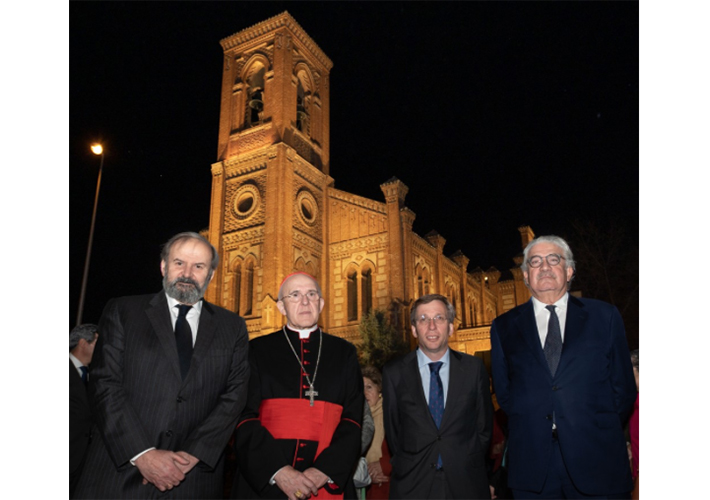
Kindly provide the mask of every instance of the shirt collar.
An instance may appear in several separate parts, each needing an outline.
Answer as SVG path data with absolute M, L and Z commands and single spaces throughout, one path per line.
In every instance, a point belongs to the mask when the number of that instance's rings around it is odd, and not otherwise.
M 74 365 L 77 370 L 82 366 L 84 366 L 83 363 L 70 352 L 69 355 L 69 357 L 71 361 Z
M 556 311 L 561 311 L 566 310 L 569 296 L 569 293 L 565 293 L 560 299 L 553 304 L 556 306 Z M 536 316 L 544 310 L 546 310 L 547 305 L 539 300 L 533 296 L 531 297 L 533 304 L 534 308 L 534 312 Z
M 416 350 L 419 369 L 433 362 L 421 349 L 417 348 Z M 447 346 L 447 349 L 445 353 L 439 361 L 443 362 L 443 365 L 448 365 L 450 358 L 450 350 Z

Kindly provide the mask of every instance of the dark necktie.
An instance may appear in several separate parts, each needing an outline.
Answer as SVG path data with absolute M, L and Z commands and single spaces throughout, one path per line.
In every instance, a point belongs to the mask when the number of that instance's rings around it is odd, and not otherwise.
M 561 327 L 560 329 L 559 319 L 555 311 L 556 306 L 552 305 L 545 306 L 550 312 L 547 335 L 544 346 L 545 357 L 552 375 L 555 375 L 560 359 L 562 348 Z
M 437 362 L 428 363 L 431 372 L 430 379 L 429 402 L 429 410 L 438 429 L 440 427 L 444 410 L 444 401 L 443 384 L 439 374 L 439 371 L 444 362 Z M 439 456 L 437 466 L 438 470 L 442 468 L 442 461 L 441 456 Z
M 85 366 L 80 366 L 79 368 L 81 372 L 81 376 L 82 382 L 86 385 L 88 382 L 88 368 Z
M 182 378 L 184 380 L 189 370 L 193 347 L 192 332 L 189 324 L 186 318 L 188 312 L 192 306 L 190 305 L 178 304 L 179 312 L 178 318 L 175 325 L 175 334 Z

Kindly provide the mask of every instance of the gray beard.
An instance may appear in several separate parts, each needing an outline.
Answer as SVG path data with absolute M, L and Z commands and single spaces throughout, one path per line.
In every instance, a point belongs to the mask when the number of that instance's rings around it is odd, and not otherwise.
M 194 280 L 190 278 L 182 277 L 177 278 L 171 282 L 167 283 L 167 276 L 163 276 L 163 286 L 167 295 L 184 304 L 189 304 L 191 305 L 197 303 L 204 295 L 206 287 L 200 288 L 199 284 Z M 178 283 L 187 283 L 193 285 L 190 287 L 181 287 L 176 284 Z M 206 285 L 209 283 L 206 280 Z

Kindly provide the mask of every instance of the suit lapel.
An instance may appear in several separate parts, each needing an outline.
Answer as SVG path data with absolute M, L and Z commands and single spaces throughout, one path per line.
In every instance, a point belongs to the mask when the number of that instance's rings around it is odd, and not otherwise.
M 516 324 L 522 337 L 537 360 L 549 374 L 549 369 L 540 340 L 539 332 L 536 323 L 532 298 L 529 301 L 521 306 L 520 314 L 516 320 Z
M 452 416 L 455 411 L 454 405 L 450 403 L 459 399 L 464 391 L 464 384 L 465 378 L 461 361 L 461 354 L 449 348 L 449 363 L 450 361 L 448 388 L 446 392 L 447 395 L 441 425 L 442 430 L 453 417 Z
M 403 379 L 406 384 L 408 393 L 414 395 L 415 403 L 418 408 L 422 408 L 425 414 L 425 418 L 436 430 L 436 425 L 431 415 L 423 388 L 423 384 L 418 363 L 417 351 L 416 350 L 409 353 L 410 358 L 405 361 Z
M 165 355 L 170 361 L 176 376 L 181 380 L 178 352 L 166 297 L 164 292 L 159 292 L 150 302 L 146 312 L 155 334 L 158 338 L 164 351 Z
M 198 329 L 198 332 L 191 361 L 190 370 L 187 375 L 186 380 L 190 378 L 193 371 L 197 370 L 207 354 L 211 345 L 216 332 L 216 326 L 214 322 L 214 311 L 210 303 L 203 300 Z
M 567 314 L 565 325 L 564 338 L 563 347 L 557 373 L 561 372 L 572 357 L 576 348 L 580 341 L 588 318 L 588 314 L 584 308 L 584 304 L 574 296 L 569 295 L 568 299 Z

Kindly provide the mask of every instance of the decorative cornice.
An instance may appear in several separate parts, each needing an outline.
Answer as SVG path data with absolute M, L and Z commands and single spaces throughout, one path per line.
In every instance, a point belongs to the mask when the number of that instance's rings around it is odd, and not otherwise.
M 293 237 L 293 241 L 300 243 L 305 247 L 309 249 L 312 253 L 320 258 L 322 251 L 322 242 L 313 237 L 302 232 L 294 228 Z
M 315 167 L 308 163 L 302 160 L 300 156 L 294 158 L 294 173 L 304 180 L 309 183 L 310 187 L 317 190 L 322 193 L 324 185 L 326 184 L 326 175 Z
M 490 326 L 484 327 L 479 327 L 457 330 L 456 337 L 458 341 L 467 341 L 486 340 L 490 339 Z
M 220 43 L 225 52 L 241 44 L 266 36 L 279 29 L 285 27 L 289 29 L 296 39 L 300 41 L 316 58 L 329 72 L 333 68 L 333 63 L 325 54 L 315 42 L 288 12 L 284 12 L 236 33 L 221 40 Z
M 383 215 L 387 215 L 387 209 L 384 203 L 373 200 L 332 188 L 328 192 L 328 197 L 332 200 L 337 200 L 345 203 L 349 205 L 353 205 L 373 211 Z M 336 206 L 332 201 L 331 202 L 331 206 Z
M 372 235 L 365 237 L 344 241 L 329 245 L 329 256 L 330 260 L 338 260 L 348 257 L 354 253 L 364 250 L 371 254 L 386 250 L 388 246 L 388 239 L 386 233 L 378 235 Z
M 241 245 L 245 241 L 249 241 L 254 244 L 263 243 L 264 235 L 264 226 L 259 226 L 257 227 L 226 234 L 223 237 L 223 247 L 225 251 L 233 250 Z

